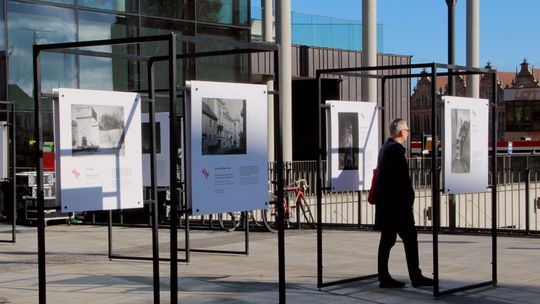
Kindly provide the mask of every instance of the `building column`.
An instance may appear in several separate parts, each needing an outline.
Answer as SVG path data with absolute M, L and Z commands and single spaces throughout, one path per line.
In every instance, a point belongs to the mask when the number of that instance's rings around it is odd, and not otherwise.
M 467 19 L 467 47 L 466 56 L 467 66 L 477 68 L 479 67 L 479 12 L 480 0 L 467 0 L 467 13 L 466 11 Z M 479 75 L 467 75 L 467 97 L 479 98 Z
M 268 42 L 273 42 L 274 39 L 273 34 L 273 0 L 261 0 L 263 9 L 263 29 L 263 41 Z M 274 117 L 273 104 L 274 98 L 272 94 L 268 94 L 267 111 L 268 115 L 267 116 L 268 144 L 268 160 L 271 162 L 275 160 L 274 151 Z M 266 80 L 268 91 L 273 91 L 274 87 L 274 81 L 270 78 Z
M 362 42 L 363 62 L 362 66 L 377 66 L 377 11 L 376 0 L 362 0 Z M 373 102 L 377 101 L 377 79 L 373 78 L 367 78 L 363 77 L 361 84 L 362 84 L 361 91 L 362 101 L 366 101 Z M 376 71 L 370 71 L 369 74 L 376 74 Z
M 281 49 L 281 53 L 279 65 L 280 73 L 279 81 L 280 99 L 280 105 L 282 128 L 283 161 L 292 161 L 292 76 L 291 72 L 292 68 L 291 52 L 291 11 L 290 0 L 276 0 L 276 34 L 277 42 Z

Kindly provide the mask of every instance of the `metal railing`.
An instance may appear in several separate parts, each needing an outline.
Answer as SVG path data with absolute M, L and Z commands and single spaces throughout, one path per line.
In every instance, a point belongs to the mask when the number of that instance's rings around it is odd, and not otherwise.
M 498 180 L 497 227 L 502 232 L 517 234 L 527 234 L 540 235 L 540 155 L 531 155 L 527 156 L 504 156 L 498 157 Z M 323 191 L 322 204 L 322 221 L 324 225 L 339 227 L 368 227 L 374 224 L 375 214 L 375 207 L 367 202 L 367 191 L 337 192 Z M 491 192 L 478 193 L 454 195 L 455 209 L 455 214 L 451 216 L 447 195 L 440 193 L 441 229 L 450 229 L 451 217 L 456 224 L 451 230 L 477 232 L 491 230 Z M 414 214 L 416 225 L 421 228 L 431 229 L 432 223 L 431 163 L 427 159 L 409 159 L 409 169 L 415 192 Z M 308 186 L 305 193 L 309 207 L 316 219 L 316 161 L 297 161 L 285 163 L 283 167 L 286 184 L 291 184 L 300 179 L 306 179 Z M 196 224 L 198 220 L 202 226 L 219 228 L 216 222 L 218 215 L 191 218 Z M 275 192 L 275 186 L 270 181 L 275 180 L 276 168 L 275 163 L 269 163 L 269 192 Z M 255 219 L 261 220 L 261 210 L 252 212 Z M 324 178 L 326 171 L 326 165 L 323 161 L 322 172 Z M 222 219 L 229 220 L 229 215 L 223 215 Z M 301 222 L 305 221 L 303 217 L 297 217 Z
M 499 230 L 503 232 L 525 234 L 540 234 L 540 222 L 538 216 L 540 208 L 540 156 L 534 155 L 525 156 L 502 156 L 497 158 L 501 169 L 497 169 L 498 179 L 497 225 Z M 323 224 L 335 226 L 368 226 L 373 225 L 375 216 L 375 208 L 367 202 L 367 191 L 358 191 L 354 192 L 323 192 L 322 213 Z M 455 218 L 455 229 L 466 231 L 479 231 L 491 229 L 491 192 L 454 195 L 456 210 L 454 215 L 449 214 L 448 196 L 440 192 L 441 212 L 441 229 L 449 229 L 451 216 Z M 428 229 L 432 228 L 432 221 L 431 164 L 424 159 L 409 159 L 410 173 L 416 194 L 414 209 L 415 221 L 418 226 Z M 312 212 L 316 212 L 315 185 L 316 161 L 303 161 L 286 163 L 284 167 L 287 182 L 292 182 L 299 179 L 307 179 L 311 189 L 307 193 Z M 273 173 L 274 165 L 270 164 L 270 177 Z M 325 176 L 325 167 L 323 163 L 323 176 Z M 514 164 L 520 167 L 508 168 Z

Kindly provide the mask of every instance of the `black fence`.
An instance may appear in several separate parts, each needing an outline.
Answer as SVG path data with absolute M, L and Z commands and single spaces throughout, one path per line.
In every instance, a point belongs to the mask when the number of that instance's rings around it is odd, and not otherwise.
M 497 223 L 500 231 L 515 234 L 540 234 L 540 155 L 498 156 L 498 202 Z M 491 230 L 491 192 L 454 195 L 450 197 L 440 192 L 441 212 L 441 228 L 458 232 L 481 232 Z M 339 227 L 369 228 L 374 224 L 375 208 L 367 202 L 367 191 L 333 192 L 324 191 L 322 215 L 324 225 Z M 429 230 L 432 226 L 431 160 L 427 159 L 413 158 L 409 160 L 410 173 L 416 192 L 416 198 L 414 206 L 415 221 L 419 228 Z M 305 190 L 308 204 L 316 217 L 315 199 L 316 161 L 297 161 L 284 163 L 285 185 L 305 178 L 308 186 Z M 149 210 L 145 209 L 138 210 L 113 211 L 113 222 L 121 224 L 149 224 Z M 191 218 L 192 227 L 221 229 L 217 222 L 218 214 Z M 108 212 L 89 213 L 85 214 L 85 223 L 105 223 L 108 219 Z M 168 224 L 168 204 L 165 193 L 162 191 L 161 199 L 160 218 L 163 224 Z M 269 192 L 275 193 L 275 186 L 272 182 L 276 173 L 276 163 L 269 163 Z M 253 211 L 254 219 L 260 220 L 263 211 Z M 450 198 L 455 204 L 455 214 L 450 214 Z M 322 170 L 325 177 L 327 164 L 323 163 Z M 222 219 L 228 219 L 231 215 L 222 215 Z M 305 218 L 299 217 L 295 220 L 302 222 Z M 441 174 L 439 166 L 437 173 Z

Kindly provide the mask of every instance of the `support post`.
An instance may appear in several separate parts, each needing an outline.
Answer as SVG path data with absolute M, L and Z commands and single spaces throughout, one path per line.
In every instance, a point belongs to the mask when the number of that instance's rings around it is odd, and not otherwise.
M 446 0 L 448 8 L 448 65 L 455 65 L 455 51 L 454 53 L 455 45 L 455 6 L 458 0 Z M 451 193 L 448 197 L 449 228 L 451 231 L 455 231 L 456 225 L 456 215 L 455 196 Z M 455 96 L 455 76 L 448 76 L 448 86 L 447 95 L 451 96 Z M 436 124 L 433 124 L 432 131 L 434 139 L 436 136 Z M 453 73 L 453 68 L 448 71 Z M 436 143 L 435 139 L 432 143 Z M 435 102 L 434 107 L 437 106 Z M 433 98 L 435 101 L 435 96 Z
M 316 78 L 318 86 L 318 121 L 317 125 L 318 143 L 318 149 L 317 153 L 318 157 L 316 169 L 316 196 L 317 224 L 317 286 L 320 290 L 323 286 L 323 263 L 322 240 L 322 171 L 322 133 L 322 113 L 321 115 L 322 107 L 321 84 L 321 75 L 317 70 Z
M 108 256 L 109 260 L 112 260 L 113 245 L 112 236 L 112 210 L 108 210 L 108 228 L 107 232 L 108 238 Z
M 284 214 L 285 212 L 283 203 L 284 197 L 284 191 L 283 164 L 284 154 L 282 142 L 282 120 L 285 118 L 281 116 L 280 108 L 282 105 L 282 96 L 280 74 L 281 71 L 279 62 L 280 58 L 279 51 L 274 51 L 274 72 L 277 79 L 275 80 L 276 90 L 280 92 L 274 99 L 274 119 L 275 133 L 274 133 L 276 165 L 277 175 L 277 208 L 278 214 L 277 219 L 278 223 L 278 270 L 279 292 L 279 304 L 286 304 L 286 287 L 285 254 Z
M 171 194 L 170 209 L 170 303 L 174 304 L 178 303 L 178 257 L 177 253 L 178 249 L 178 209 L 179 197 L 178 184 L 176 176 L 176 172 L 178 160 L 178 142 L 176 134 L 177 126 L 176 95 L 176 36 L 173 32 L 170 36 L 168 43 L 169 67 L 169 92 L 170 134 L 170 188 Z
M 154 304 L 160 304 L 160 280 L 159 265 L 160 261 L 159 256 L 159 222 L 159 215 L 158 217 L 159 209 L 157 195 L 157 181 L 156 158 L 156 137 L 155 114 L 155 101 L 154 97 L 155 93 L 154 78 L 154 62 L 150 61 L 148 67 L 149 71 L 148 75 L 149 97 L 149 124 L 151 129 L 150 134 L 150 142 L 151 146 L 150 161 L 151 183 L 151 200 L 153 200 L 152 207 L 152 225 L 153 275 L 153 288 Z
M 431 162 L 432 172 L 432 204 L 433 216 L 432 221 L 433 225 L 432 229 L 433 237 L 433 277 L 434 281 L 433 292 L 434 296 L 437 296 L 439 292 L 439 276 L 438 247 L 438 234 L 440 226 L 440 212 L 439 208 L 440 201 L 439 173 L 437 159 L 438 148 L 437 147 L 437 137 L 436 126 L 437 118 L 436 107 L 437 101 L 436 94 L 437 72 L 437 67 L 434 63 L 431 68 L 431 76 L 432 114 L 432 132 Z
M 274 38 L 273 23 L 273 0 L 261 0 L 263 9 L 263 40 L 266 42 L 273 42 Z M 274 117 L 273 106 L 274 98 L 273 94 L 268 94 L 267 112 L 268 114 L 267 120 L 268 140 L 268 159 L 271 163 L 275 160 L 274 151 Z M 274 80 L 269 79 L 266 81 L 268 92 L 275 90 L 274 89 Z
M 530 235 L 530 169 L 526 167 L 526 174 L 525 179 L 526 177 L 525 184 L 525 231 L 526 235 Z
M 46 266 L 45 233 L 44 203 L 43 182 L 43 147 L 41 105 L 41 78 L 40 55 L 40 50 L 38 46 L 34 44 L 33 49 L 33 57 L 34 99 L 34 114 L 35 124 L 34 128 L 35 148 L 37 200 L 37 213 L 38 247 L 38 268 L 39 302 L 41 304 L 46 304 Z
M 291 68 L 292 64 L 291 37 L 291 11 L 290 0 L 281 0 L 276 2 L 276 20 L 278 21 L 276 25 L 277 33 L 277 42 L 280 46 L 281 52 L 281 56 L 279 56 L 279 69 L 280 73 L 279 82 L 279 88 L 280 94 L 279 98 L 281 103 L 280 110 L 282 134 L 282 145 L 283 155 L 282 157 L 284 161 L 292 161 L 292 77 Z M 275 111 L 273 115 L 278 115 Z M 276 154 L 276 160 L 278 158 Z
M 377 0 L 362 0 L 362 47 L 363 61 L 362 66 L 377 66 Z M 377 79 L 369 77 L 365 77 L 361 79 L 362 87 L 362 100 L 372 102 L 376 101 L 377 95 Z M 366 71 L 367 74 L 375 74 L 378 72 L 374 71 Z
M 467 67 L 479 68 L 479 46 L 480 42 L 479 35 L 480 37 L 479 12 L 480 8 L 479 0 L 467 0 L 467 39 Z M 479 74 L 467 75 L 467 97 L 479 98 Z
M 498 117 L 496 109 L 498 99 L 497 92 L 497 74 L 496 70 L 493 70 L 491 79 L 492 81 L 492 94 L 493 98 L 492 103 L 492 150 L 492 168 L 493 172 L 492 177 L 492 243 L 492 277 L 493 285 L 497 285 L 497 186 L 498 180 L 496 172 L 497 172 L 497 148 L 496 144 L 497 134 L 497 123 Z

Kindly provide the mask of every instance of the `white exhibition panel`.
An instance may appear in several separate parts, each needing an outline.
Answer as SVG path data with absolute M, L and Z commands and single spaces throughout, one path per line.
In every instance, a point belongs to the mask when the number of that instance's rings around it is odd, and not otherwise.
M 443 96 L 444 112 L 443 152 L 444 192 L 447 194 L 455 194 L 485 192 L 489 190 L 488 188 L 489 184 L 488 178 L 489 172 L 488 164 L 489 154 L 488 148 L 489 136 L 489 103 L 488 99 L 471 98 L 448 96 Z
M 8 178 L 9 170 L 9 145 L 8 124 L 4 121 L 0 121 L 0 180 L 4 180 Z
M 187 173 L 188 205 L 194 215 L 263 209 L 268 208 L 268 187 L 267 114 L 267 85 L 261 85 L 196 81 L 192 81 L 186 109 L 186 122 L 187 146 L 186 161 Z
M 62 212 L 72 212 L 137 208 L 143 207 L 141 130 L 140 97 L 137 93 L 132 93 L 60 88 L 58 100 L 55 104 L 55 160 L 57 176 L 57 199 L 61 202 Z
M 329 184 L 333 192 L 345 191 L 370 190 L 371 184 L 372 170 L 377 167 L 377 162 L 379 134 L 379 126 L 377 106 L 376 102 L 330 101 L 325 102 L 329 107 L 329 114 L 327 117 L 327 143 L 328 147 L 327 158 L 328 169 L 327 167 Z
M 155 113 L 156 133 L 157 133 L 156 144 L 157 149 L 156 154 L 156 168 L 157 180 L 156 182 L 158 187 L 169 187 L 170 183 L 170 173 L 169 144 L 170 140 L 169 136 L 170 128 L 169 112 L 160 112 Z M 143 132 L 143 184 L 146 188 L 151 186 L 150 157 L 150 152 L 151 150 L 149 137 L 144 136 L 147 135 Z M 143 113 L 142 116 L 143 129 L 148 128 L 147 132 L 149 136 L 150 125 L 148 124 L 149 120 L 149 113 Z

